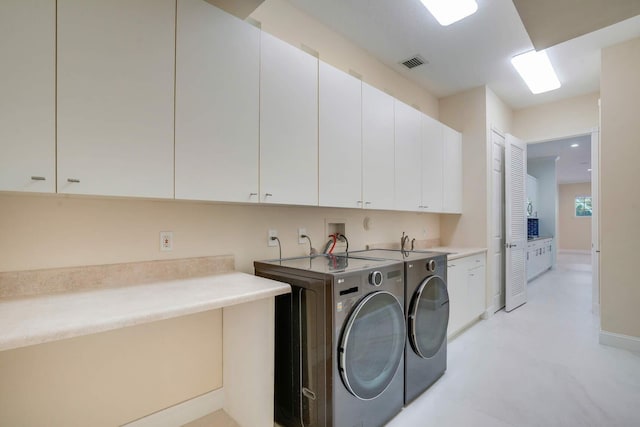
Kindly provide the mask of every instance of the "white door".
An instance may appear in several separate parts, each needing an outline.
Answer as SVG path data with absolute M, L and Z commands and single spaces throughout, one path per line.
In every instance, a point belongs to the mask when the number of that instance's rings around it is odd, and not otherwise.
M 412 107 L 395 99 L 395 210 L 418 211 L 421 205 L 421 159 L 422 155 L 421 136 L 421 113 Z
M 430 212 L 441 212 L 443 207 L 443 156 L 444 144 L 443 125 L 434 119 L 426 115 L 422 114 L 422 163 L 421 167 L 422 175 L 422 210 Z
M 362 81 L 321 61 L 319 65 L 319 204 L 323 206 L 353 208 L 363 207 L 362 193 Z
M 599 313 L 600 290 L 599 279 L 600 246 L 599 231 L 599 164 L 600 152 L 599 131 L 597 130 L 591 134 L 591 184 L 592 206 L 592 217 L 591 221 L 592 235 L 592 284 L 593 288 L 592 295 L 592 305 L 594 313 Z
M 492 306 L 495 312 L 501 309 L 505 306 L 504 258 L 504 148 L 504 137 L 492 130 L 492 179 L 493 187 L 492 198 L 493 202 L 492 207 L 492 215 L 493 219 L 492 228 L 492 236 L 490 256 L 493 256 L 493 278 L 491 279 L 492 285 Z
M 318 59 L 299 49 L 267 33 L 261 33 L 260 114 L 260 202 L 300 205 L 318 205 Z
M 389 95 L 363 82 L 362 87 L 362 117 L 363 157 L 363 197 L 365 208 L 378 209 L 394 209 L 394 99 Z
M 510 312 L 527 301 L 526 276 L 527 227 L 526 220 L 526 179 L 527 163 L 526 144 L 511 135 L 507 134 L 505 141 L 505 238 L 506 255 L 505 259 L 506 271 L 505 277 L 506 281 L 506 310 Z
M 0 191 L 14 191 L 55 192 L 55 40 L 56 2 L 52 0 L 25 1 L 21 0 L 1 0 L 0 5 L 0 55 L 2 62 L 0 73 Z
M 444 145 L 444 176 L 443 211 L 447 213 L 462 213 L 463 174 L 462 155 L 462 135 L 456 131 L 443 125 Z
M 179 0 L 177 12 L 175 165 L 175 198 L 182 199 L 244 202 L 258 202 L 259 95 L 260 30 L 202 0 Z
M 105 1 L 101 0 L 57 0 L 57 192 L 63 193 L 164 198 L 174 198 L 174 72 L 176 0 Z

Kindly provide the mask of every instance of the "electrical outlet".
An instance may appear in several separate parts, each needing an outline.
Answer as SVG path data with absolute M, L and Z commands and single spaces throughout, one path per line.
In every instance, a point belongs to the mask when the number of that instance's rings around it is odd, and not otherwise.
M 302 237 L 303 235 L 307 235 L 306 228 L 298 228 L 298 242 L 299 244 L 303 244 L 307 243 L 307 239 Z
M 268 232 L 268 245 L 269 247 L 273 247 L 278 246 L 278 242 L 275 240 L 270 239 L 273 237 L 278 237 L 278 235 L 277 230 L 273 229 L 269 229 Z
M 160 234 L 160 250 L 163 251 L 172 251 L 173 241 L 173 233 L 170 231 L 161 231 Z

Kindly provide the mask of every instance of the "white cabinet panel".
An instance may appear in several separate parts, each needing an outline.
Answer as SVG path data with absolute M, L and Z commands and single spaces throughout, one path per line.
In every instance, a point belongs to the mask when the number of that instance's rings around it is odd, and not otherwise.
M 483 314 L 486 308 L 486 255 L 483 253 L 448 261 L 447 280 L 450 305 L 450 316 L 448 330 L 447 334 L 449 337 L 456 334 L 476 320 Z
M 422 176 L 422 210 L 430 212 L 441 212 L 443 207 L 443 160 L 444 152 L 443 137 L 443 125 L 439 122 L 426 115 L 422 115 L 422 162 L 421 166 Z
M 395 210 L 419 211 L 421 205 L 422 187 L 421 162 L 422 158 L 421 119 L 421 112 L 395 99 Z
M 462 207 L 462 135 L 458 132 L 445 126 L 443 127 L 444 139 L 444 178 L 443 211 L 449 213 L 462 213 Z
M 319 66 L 319 204 L 323 206 L 356 208 L 363 206 L 362 193 L 362 85 L 361 81 L 340 70 L 320 61 Z
M 2 60 L 0 73 L 0 190 L 12 191 L 55 192 L 55 28 L 56 0 L 1 0 L 0 5 L 0 56 Z
M 58 0 L 57 19 L 58 70 L 57 74 L 58 192 L 66 193 L 173 198 L 174 172 L 174 96 L 175 0 L 110 0 Z
M 365 208 L 380 209 L 394 209 L 394 99 L 389 95 L 367 84 L 362 83 L 362 110 L 363 164 L 363 197 Z
M 176 198 L 184 199 L 250 202 L 258 201 L 260 30 L 201 0 L 178 0 L 176 62 L 176 125 L 175 148 L 175 186 Z
M 468 310 L 467 283 L 467 271 L 466 264 L 461 260 L 448 261 L 447 282 L 447 287 L 449 298 L 449 305 L 450 309 L 448 329 L 447 335 L 450 336 L 458 332 L 464 326 L 466 314 Z
M 318 59 L 268 34 L 263 32 L 261 39 L 260 112 L 260 200 L 269 203 L 312 205 L 318 205 Z

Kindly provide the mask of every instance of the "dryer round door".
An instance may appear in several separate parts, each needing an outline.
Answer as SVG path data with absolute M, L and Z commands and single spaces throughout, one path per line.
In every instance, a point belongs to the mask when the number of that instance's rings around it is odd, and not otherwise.
M 449 316 L 449 299 L 445 282 L 440 276 L 430 276 L 421 283 L 414 294 L 411 302 L 409 316 L 409 340 L 412 348 L 417 355 L 426 359 L 433 357 L 446 339 Z
M 392 381 L 400 364 L 404 352 L 406 332 L 404 312 L 401 304 L 395 296 L 386 291 L 378 291 L 365 296 L 354 308 L 345 325 L 338 350 L 339 370 L 343 381 L 346 387 L 353 395 L 362 400 L 371 400 L 383 393 Z

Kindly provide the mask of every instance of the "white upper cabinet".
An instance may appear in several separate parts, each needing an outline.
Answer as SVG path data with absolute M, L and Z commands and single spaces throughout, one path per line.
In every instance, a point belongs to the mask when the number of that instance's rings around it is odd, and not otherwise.
M 363 199 L 365 208 L 380 209 L 394 209 L 394 112 L 394 98 L 387 94 L 367 84 L 362 83 L 362 126 L 363 148 Z
M 57 0 L 57 41 L 58 45 L 57 104 L 58 192 L 65 193 L 173 198 L 174 174 L 174 102 L 175 0 L 82 0 Z
M 0 5 L 0 55 L 2 63 L 0 72 L 0 191 L 55 192 L 55 28 L 56 0 L 1 0 Z
M 421 114 L 418 110 L 395 99 L 395 210 L 419 211 L 421 204 L 421 171 L 422 163 Z
M 441 212 L 443 208 L 443 176 L 444 144 L 443 140 L 444 136 L 444 127 L 441 123 L 426 115 L 422 115 L 422 162 L 421 166 L 422 176 L 422 206 L 421 210 L 429 212 Z
M 362 192 L 362 81 L 321 61 L 319 65 L 319 204 L 323 206 L 356 208 L 363 206 Z
M 318 205 L 318 59 L 268 34 L 263 32 L 261 38 L 260 113 L 260 200 L 269 203 L 312 205 Z
M 443 212 L 450 213 L 462 213 L 462 176 L 463 172 L 462 165 L 462 135 L 458 132 L 443 125 L 444 141 L 444 159 L 443 163 L 444 171 L 443 204 Z
M 176 71 L 175 197 L 181 199 L 251 202 L 258 202 L 260 39 L 260 30 L 230 15 L 202 0 L 178 0 L 177 21 Z

